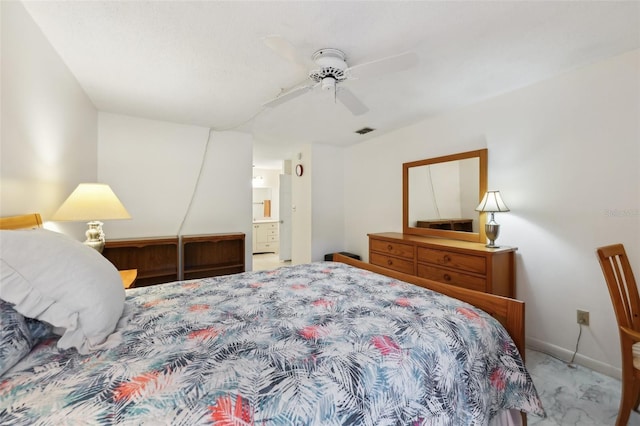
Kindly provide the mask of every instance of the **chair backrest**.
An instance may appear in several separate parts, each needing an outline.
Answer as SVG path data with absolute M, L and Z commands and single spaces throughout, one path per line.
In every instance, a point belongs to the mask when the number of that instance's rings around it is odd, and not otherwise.
M 621 244 L 615 244 L 598 248 L 597 252 L 609 291 L 617 320 L 619 326 L 626 327 L 640 332 L 640 300 L 636 283 L 630 264 L 623 245 Z

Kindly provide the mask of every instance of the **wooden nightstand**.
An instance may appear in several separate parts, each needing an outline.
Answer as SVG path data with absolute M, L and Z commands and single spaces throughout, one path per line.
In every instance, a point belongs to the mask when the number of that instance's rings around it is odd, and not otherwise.
M 135 283 L 135 287 L 140 287 L 150 285 L 175 281 L 178 279 L 178 237 L 155 237 L 113 240 L 107 240 L 102 254 L 119 270 L 135 269 L 138 271 Z
M 123 270 L 119 271 L 123 284 L 124 288 L 127 289 L 132 287 L 137 277 L 137 269 L 130 269 L 128 270 Z
M 245 233 L 226 233 L 224 234 L 188 235 L 181 236 L 182 251 L 182 275 L 184 280 L 239 273 L 245 271 Z

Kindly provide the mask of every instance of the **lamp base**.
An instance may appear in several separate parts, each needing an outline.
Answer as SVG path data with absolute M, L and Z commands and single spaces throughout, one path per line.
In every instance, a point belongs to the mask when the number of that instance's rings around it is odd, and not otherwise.
M 491 221 L 485 224 L 485 230 L 486 236 L 489 240 L 489 244 L 486 244 L 486 247 L 491 248 L 498 248 L 501 246 L 495 245 L 495 241 L 497 238 L 499 233 L 500 225 L 495 222 L 492 216 Z
M 105 245 L 105 237 L 102 228 L 103 223 L 98 221 L 89 221 L 88 224 L 88 229 L 85 233 L 87 238 L 84 243 L 86 245 L 102 253 Z

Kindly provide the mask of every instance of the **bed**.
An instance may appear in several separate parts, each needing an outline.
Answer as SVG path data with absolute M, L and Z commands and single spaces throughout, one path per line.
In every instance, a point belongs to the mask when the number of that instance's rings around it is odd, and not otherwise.
M 124 290 L 117 271 L 105 271 L 111 286 L 102 294 L 94 282 L 90 282 L 100 301 L 120 297 L 115 282 L 122 288 L 123 302 L 112 329 L 93 342 L 85 336 L 81 342 L 68 330 L 83 322 L 82 318 L 60 329 L 22 306 L 8 291 L 4 271 L 0 291 L 0 307 L 25 321 L 31 339 L 28 351 L 0 376 L 0 424 L 156 424 L 285 425 L 336 424 L 487 425 L 521 420 L 513 411 L 544 416 L 544 410 L 520 353 L 524 353 L 524 303 L 514 300 L 456 288 L 386 270 L 337 254 L 333 261 L 282 267 L 272 271 L 259 271 Z M 32 231 L 1 231 L 3 270 L 14 238 L 27 238 L 37 231 L 58 241 L 49 231 L 37 229 Z M 0 228 L 40 228 L 40 215 L 32 215 L 35 221 L 0 220 Z M 101 314 L 95 306 L 86 313 L 89 322 Z M 65 243 L 86 251 L 87 247 L 66 237 Z M 82 288 L 74 287 L 74 299 L 85 297 Z M 26 250 L 34 254 L 43 243 Z

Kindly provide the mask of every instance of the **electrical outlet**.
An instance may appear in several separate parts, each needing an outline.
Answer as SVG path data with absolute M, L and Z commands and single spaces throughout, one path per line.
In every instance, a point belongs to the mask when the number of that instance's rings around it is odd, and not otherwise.
M 583 325 L 589 326 L 589 311 L 577 310 L 577 323 Z

